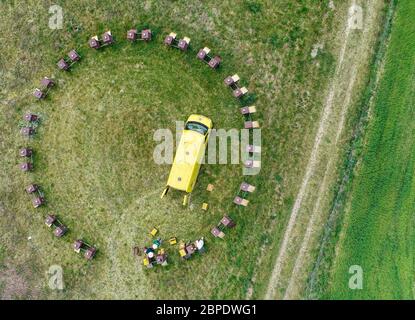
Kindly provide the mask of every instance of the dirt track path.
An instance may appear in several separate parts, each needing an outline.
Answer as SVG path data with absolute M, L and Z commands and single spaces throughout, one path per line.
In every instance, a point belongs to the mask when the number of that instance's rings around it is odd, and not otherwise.
M 378 0 L 367 2 L 365 10 L 364 27 L 357 39 L 348 22 L 348 15 L 345 14 L 344 30 L 335 72 L 329 88 L 308 164 L 287 225 L 274 266 L 265 297 L 265 299 L 283 298 L 290 299 L 301 296 L 301 290 L 306 280 L 307 270 L 309 260 L 306 259 L 310 253 L 315 236 L 321 231 L 321 227 L 324 223 L 324 208 L 327 204 L 327 196 L 332 185 L 340 150 L 338 146 L 345 124 L 349 107 L 351 105 L 357 76 L 370 58 L 370 46 L 376 33 L 377 16 L 380 5 Z M 358 0 L 351 0 L 349 6 L 360 4 Z M 286 288 L 284 293 L 279 297 L 281 290 Z
M 317 222 L 318 216 L 321 211 L 321 204 L 324 199 L 323 195 L 328 186 L 328 182 L 333 165 L 335 164 L 335 159 L 331 158 L 328 163 L 324 178 L 318 193 L 318 198 L 313 210 L 311 217 L 307 226 L 306 232 L 298 255 L 296 259 L 286 292 L 285 291 L 284 299 L 292 299 L 295 289 L 295 283 L 304 264 L 304 260 L 309 247 L 310 242 L 314 228 Z M 338 128 L 335 143 L 336 146 L 338 142 L 344 127 L 344 123 L 349 105 L 350 105 L 353 88 L 356 80 L 356 72 L 355 69 L 346 94 L 346 99 L 343 108 L 341 121 Z

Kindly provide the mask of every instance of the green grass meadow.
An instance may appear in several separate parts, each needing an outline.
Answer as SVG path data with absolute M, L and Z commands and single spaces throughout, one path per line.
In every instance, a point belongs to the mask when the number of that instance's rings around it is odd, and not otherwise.
M 244 299 L 251 290 L 252 297 L 260 297 L 271 265 L 272 254 L 286 223 L 314 137 L 323 97 L 321 87 L 325 87 L 333 68 L 332 48 L 336 46 L 330 43 L 336 13 L 329 10 L 326 1 L 238 1 L 53 1 L 1 2 L 0 95 L 2 110 L 0 117 L 0 182 L 0 251 L 1 297 L 6 298 L 104 298 L 175 298 L 179 299 L 218 298 Z M 160 128 L 175 129 L 175 121 L 183 121 L 192 113 L 201 113 L 212 118 L 217 129 L 243 128 L 243 119 L 238 110 L 239 106 L 223 83 L 225 77 L 236 72 L 240 75 L 242 84 L 247 86 L 258 109 L 256 116 L 262 127 L 262 169 L 258 176 L 242 177 L 242 165 L 204 165 L 190 207 L 182 208 L 180 195 L 173 193 L 161 201 L 159 197 L 167 178 L 169 167 L 156 165 L 151 157 L 156 143 L 153 139 L 154 131 Z M 147 232 L 157 225 L 164 240 L 175 235 L 180 240 L 194 240 L 202 235 L 206 236 L 208 252 L 187 262 L 180 261 L 176 247 L 167 247 L 171 264 L 166 268 L 142 269 L 140 260 L 132 256 L 132 246 L 143 246 L 151 240 Z M 22 117 L 27 110 L 41 115 L 41 123 L 35 137 L 28 142 L 18 133 Z M 245 180 L 258 187 L 247 209 L 237 208 L 231 203 L 240 183 Z M 239 226 L 227 233 L 225 241 L 214 239 L 208 232 L 224 214 L 230 214 Z M 171 31 L 191 38 L 192 52 L 184 53 L 163 46 L 163 38 Z M 222 68 L 214 72 L 195 58 L 197 50 L 206 45 L 223 58 Z M 71 249 L 72 240 L 81 237 L 98 247 L 97 258 L 89 263 Z M 28 144 L 35 149 L 35 172 L 27 174 L 19 172 L 18 149 Z M 23 188 L 32 181 L 42 185 L 47 202 L 45 207 L 34 210 Z M 70 229 L 63 239 L 56 239 L 42 221 L 47 213 L 55 213 Z M 151 27 L 155 36 L 151 43 L 128 43 L 125 39 L 126 31 L 133 27 Z M 43 102 L 35 102 L 31 94 L 43 76 L 55 77 L 57 85 Z M 88 39 L 110 29 L 118 42 L 113 46 L 97 51 L 87 48 Z M 61 265 L 64 271 L 65 290 L 60 291 L 49 290 L 47 274 L 50 265 Z M 67 74 L 56 69 L 56 62 L 74 47 L 83 58 Z M 48 8 L 55 3 L 63 7 L 64 25 L 63 30 L 50 30 Z M 325 50 L 313 60 L 310 55 L 313 44 L 327 40 Z M 204 191 L 208 183 L 215 184 L 215 190 L 209 195 Z M 200 209 L 204 200 L 211 205 L 207 213 Z
M 342 26 L 350 5 L 348 1 L 334 1 L 336 9 L 330 8 L 328 0 L 248 0 L 200 1 L 192 0 L 34 1 L 0 1 L 0 4 L 0 235 L 0 299 L 262 299 L 266 291 L 271 271 L 308 163 L 342 43 Z M 327 250 L 312 248 L 307 267 L 324 251 L 322 267 L 314 274 L 319 287 L 304 297 L 335 299 L 414 299 L 415 120 L 415 30 L 413 22 L 415 2 L 397 0 L 389 39 L 379 36 L 380 48 L 372 48 L 375 63 L 362 63 L 352 95 L 353 105 L 347 114 L 337 161 L 324 196 L 327 201 L 338 193 L 343 201 L 338 208 L 334 198 L 332 207 L 340 212 L 334 230 L 330 231 Z M 253 117 L 260 122 L 262 139 L 262 166 L 259 175 L 243 176 L 243 165 L 203 165 L 189 207 L 182 207 L 182 194 L 173 191 L 160 200 L 171 166 L 155 164 L 152 154 L 158 143 L 152 138 L 157 129 L 169 129 L 175 134 L 176 121 L 185 121 L 190 114 L 199 113 L 210 117 L 217 129 L 243 129 L 239 103 L 222 81 L 236 72 L 249 91 L 249 104 L 255 104 L 258 111 Z M 177 246 L 163 245 L 169 255 L 168 267 L 143 268 L 141 258 L 134 257 L 131 248 L 151 243 L 149 231 L 156 226 L 164 240 L 174 236 L 180 241 L 193 241 L 202 236 L 206 239 L 207 253 L 184 262 L 180 259 Z M 25 112 L 37 113 L 41 119 L 36 135 L 30 140 L 24 139 L 19 132 Z M 186 53 L 164 46 L 163 39 L 172 31 L 191 38 L 191 49 Z M 99 248 L 93 261 L 87 261 L 71 249 L 72 242 L 80 237 Z M 58 240 L 44 224 L 44 217 L 53 212 L 70 229 L 66 236 Z M 24 189 L 30 182 L 42 186 L 47 201 L 45 206 L 35 210 Z M 212 238 L 210 231 L 226 213 L 238 223 L 235 229 L 227 230 L 225 240 Z M 223 58 L 219 70 L 212 70 L 196 58 L 197 51 L 205 46 Z M 257 186 L 255 193 L 248 195 L 249 205 L 244 209 L 231 203 L 243 180 Z M 89 37 L 111 30 L 116 44 L 96 51 L 88 47 Z M 63 267 L 65 290 L 51 290 L 48 285 L 48 270 L 53 264 Z M 24 173 L 19 170 L 19 149 L 26 146 L 34 148 L 34 172 Z M 32 93 L 44 76 L 55 78 L 57 84 L 43 101 L 35 101 Z M 152 42 L 129 43 L 124 37 L 130 28 L 152 28 Z M 56 62 L 74 48 L 83 58 L 68 72 L 58 71 Z M 363 290 L 349 290 L 349 268 L 354 264 L 363 268 Z M 48 26 L 50 6 L 55 4 L 63 8 L 63 29 L 51 30 Z M 342 170 L 337 164 L 350 157 L 350 180 L 335 179 Z M 368 102 L 373 93 L 374 98 L 367 121 L 362 116 L 358 99 Z M 320 166 L 313 177 L 318 191 L 324 172 Z M 357 139 L 353 140 L 355 122 L 364 123 Z M 379 71 L 380 83 L 370 82 L 362 95 L 365 85 Z M 205 190 L 209 182 L 216 187 L 210 194 Z M 209 204 L 208 212 L 200 209 L 204 201 Z M 306 204 L 303 219 L 312 211 Z M 314 48 L 320 48 L 315 58 L 310 55 Z M 325 239 L 319 230 L 314 239 Z
M 415 56 L 415 29 L 413 23 L 413 17 L 415 13 L 415 2 L 398 0 L 390 38 L 379 85 L 377 89 L 364 144 L 361 151 L 362 155 L 353 183 L 340 238 L 340 244 L 336 251 L 331 281 L 323 297 L 333 299 L 414 299 L 414 255 L 415 235 L 414 231 L 415 193 L 415 145 L 414 141 L 415 131 L 415 70 L 414 66 Z M 363 271 L 363 289 L 350 290 L 348 285 L 351 275 L 348 271 L 351 265 L 360 265 Z

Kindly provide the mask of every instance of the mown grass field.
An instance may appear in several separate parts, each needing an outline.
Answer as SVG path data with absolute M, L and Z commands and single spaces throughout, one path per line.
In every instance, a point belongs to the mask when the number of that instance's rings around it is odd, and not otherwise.
M 2 285 L 3 297 L 34 298 L 245 298 L 250 289 L 255 297 L 257 283 L 252 280 L 254 270 L 261 276 L 262 268 L 257 262 L 263 251 L 266 260 L 276 234 L 282 229 L 301 173 L 301 167 L 314 134 L 314 124 L 320 113 L 320 88 L 331 70 L 332 60 L 329 46 L 314 60 L 310 56 L 313 45 L 331 36 L 333 13 L 328 9 L 326 1 L 278 1 L 226 1 L 222 2 L 154 1 L 58 2 L 64 9 L 64 29 L 52 31 L 48 27 L 48 9 L 52 2 L 32 2 L 22 5 L 1 2 L 2 46 L 0 50 L 2 112 L 0 117 L 2 158 L 1 167 L 1 209 Z M 152 160 L 154 129 L 173 128 L 176 120 L 185 120 L 189 113 L 200 112 L 211 117 L 218 128 L 241 128 L 243 123 L 236 104 L 222 79 L 237 71 L 243 82 L 255 96 L 259 118 L 263 128 L 263 167 L 260 175 L 246 180 L 259 187 L 246 210 L 239 210 L 232 205 L 232 197 L 243 179 L 241 166 L 205 166 L 193 198 L 193 208 L 183 209 L 178 196 L 169 201 L 159 200 L 169 170 L 169 166 L 156 166 Z M 176 236 L 187 241 L 209 233 L 209 229 L 226 212 L 236 219 L 238 226 L 221 242 L 207 236 L 208 254 L 180 264 L 176 251 L 170 251 L 171 263 L 167 269 L 143 270 L 131 252 L 132 246 L 146 244 L 149 229 L 158 225 L 162 237 Z M 17 149 L 26 143 L 19 134 L 18 124 L 25 111 L 39 112 L 43 119 L 37 135 L 30 143 L 36 151 L 34 173 L 27 176 L 18 171 Z M 206 45 L 223 57 L 223 68 L 214 73 L 194 57 L 195 52 L 186 54 L 164 48 L 162 38 L 172 30 L 192 38 L 192 46 L 196 49 Z M 82 237 L 99 247 L 99 254 L 92 263 L 87 263 L 70 249 L 72 239 Z M 43 186 L 48 203 L 46 207 L 35 211 L 23 191 L 24 186 L 34 180 Z M 43 223 L 43 216 L 53 211 L 71 228 L 68 237 L 56 240 Z M 34 103 L 30 93 L 45 74 L 58 79 L 58 85 L 44 102 Z M 87 49 L 87 39 L 110 28 L 118 41 L 114 47 L 97 52 Z M 68 75 L 57 71 L 54 63 L 72 48 L 78 48 L 83 60 Z M 139 43 L 132 45 L 122 39 L 132 26 L 152 28 L 156 36 L 151 44 Z M 64 268 L 65 290 L 61 292 L 48 290 L 46 273 L 52 263 Z M 204 190 L 207 183 L 213 183 L 216 189 L 207 200 Z M 199 209 L 205 199 L 212 208 L 206 213 Z
M 415 40 L 415 30 L 412 22 L 415 11 L 415 3 L 408 1 L 398 1 L 388 46 L 379 84 L 373 100 L 366 137 L 359 151 L 363 155 L 358 165 L 349 200 L 346 205 L 346 214 L 340 237 L 340 243 L 336 251 L 331 278 L 323 296 L 332 299 L 414 299 L 414 238 L 415 186 L 414 180 L 415 170 L 415 149 L 414 136 L 415 132 L 414 83 L 415 70 L 414 66 L 415 52 L 413 44 Z M 350 276 L 349 269 L 352 265 L 362 266 L 363 274 L 363 289 L 351 290 L 348 285 Z
M 339 48 L 334 39 L 339 27 L 336 21 L 347 9 L 346 4 L 336 2 L 337 10 L 330 9 L 327 1 L 258 0 L 216 1 L 177 1 L 29 1 L 23 6 L 16 2 L 1 2 L 0 95 L 2 110 L 0 117 L 0 214 L 0 290 L 2 298 L 175 298 L 179 299 L 218 298 L 261 298 L 269 278 L 269 272 L 306 166 L 315 135 L 328 81 L 333 72 L 334 63 L 333 52 Z M 262 129 L 262 169 L 258 176 L 242 177 L 242 165 L 204 165 L 189 208 L 182 209 L 180 196 L 174 194 L 163 200 L 159 199 L 170 168 L 153 163 L 154 131 L 160 128 L 174 129 L 176 121 L 184 121 L 190 113 L 200 112 L 212 118 L 217 128 L 242 128 L 243 122 L 231 93 L 223 84 L 223 78 L 236 72 L 253 95 Z M 147 232 L 155 225 L 159 228 L 161 237 L 177 236 L 179 240 L 191 240 L 206 235 L 208 252 L 187 262 L 179 261 L 177 248 L 168 248 L 171 264 L 165 269 L 142 270 L 141 262 L 132 256 L 132 246 L 144 246 L 150 239 Z M 28 175 L 18 171 L 18 149 L 27 143 L 19 134 L 19 123 L 25 111 L 40 113 L 42 121 L 37 134 L 30 144 L 35 150 L 35 171 Z M 216 73 L 195 58 L 196 51 L 185 53 L 163 47 L 162 40 L 171 31 L 190 38 L 194 50 L 207 46 L 223 57 L 223 65 Z M 209 229 L 226 213 L 233 217 L 239 226 L 227 234 L 225 242 L 209 237 Z M 243 179 L 258 187 L 247 209 L 236 208 L 232 203 L 233 197 Z M 71 249 L 72 240 L 80 237 L 98 246 L 99 252 L 94 262 L 86 262 Z M 30 182 L 38 182 L 46 193 L 47 205 L 37 211 L 31 208 L 30 200 L 22 189 Z M 64 239 L 55 239 L 43 222 L 44 215 L 55 212 L 71 230 Z M 88 38 L 110 29 L 118 41 L 114 46 L 97 52 L 87 47 Z M 31 93 L 44 75 L 55 77 L 58 83 L 45 101 L 35 103 Z M 153 42 L 130 44 L 124 40 L 126 30 L 135 27 L 150 27 L 155 34 Z M 69 73 L 65 74 L 56 69 L 55 62 L 73 48 L 77 48 L 83 59 Z M 65 291 L 48 289 L 46 272 L 54 264 L 61 265 L 64 271 Z M 48 27 L 48 7 L 56 3 L 63 7 L 64 29 L 51 31 Z M 204 191 L 208 182 L 215 185 L 214 193 L 207 195 Z M 315 44 L 323 45 L 314 59 L 310 54 Z M 211 205 L 208 213 L 199 209 L 205 200 Z

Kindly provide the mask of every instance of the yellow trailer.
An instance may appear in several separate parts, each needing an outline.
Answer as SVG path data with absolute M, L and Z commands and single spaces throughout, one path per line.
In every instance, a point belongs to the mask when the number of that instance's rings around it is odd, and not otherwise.
M 185 192 L 187 193 L 184 197 L 183 205 L 188 204 L 189 195 L 193 190 L 197 179 L 202 161 L 204 157 L 206 148 L 211 130 L 213 126 L 212 120 L 204 116 L 193 114 L 188 119 L 185 125 L 176 153 L 166 186 L 161 196 L 162 199 L 167 193 L 170 188 Z

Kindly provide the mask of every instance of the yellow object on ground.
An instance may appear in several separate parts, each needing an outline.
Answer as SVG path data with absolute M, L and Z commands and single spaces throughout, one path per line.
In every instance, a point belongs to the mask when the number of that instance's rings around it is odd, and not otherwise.
M 169 239 L 170 246 L 171 245 L 175 245 L 177 242 L 177 238 L 175 237 L 173 237 Z
M 149 261 L 148 258 L 144 258 L 143 260 L 143 264 L 144 266 L 148 266 L 149 265 Z
M 184 194 L 183 202 L 183 206 L 186 206 L 188 204 L 189 200 L 189 196 L 187 193 L 185 196 Z
M 157 228 L 153 228 L 150 233 L 153 237 L 158 233 L 158 229 Z
M 208 203 L 203 203 L 202 205 L 202 209 L 206 211 L 208 208 Z

